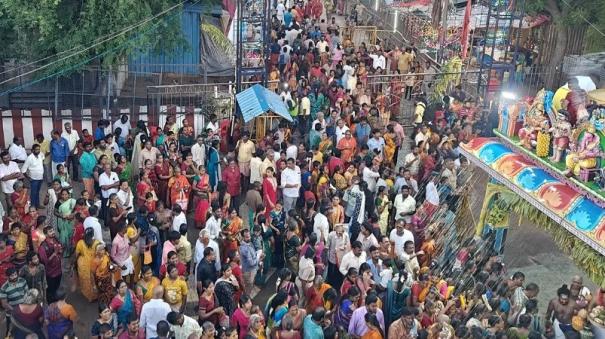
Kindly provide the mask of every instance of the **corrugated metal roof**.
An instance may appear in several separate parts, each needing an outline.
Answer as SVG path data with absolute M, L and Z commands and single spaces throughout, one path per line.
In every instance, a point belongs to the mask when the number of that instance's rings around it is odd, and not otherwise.
M 285 104 L 279 95 L 258 84 L 256 84 L 251 87 L 237 94 L 236 95 L 237 102 L 245 122 L 247 122 L 265 113 L 270 111 L 289 121 L 293 121 Z

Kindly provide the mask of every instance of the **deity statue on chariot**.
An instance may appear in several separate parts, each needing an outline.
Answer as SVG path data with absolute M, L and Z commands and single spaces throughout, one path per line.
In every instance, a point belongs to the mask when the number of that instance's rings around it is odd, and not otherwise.
M 588 103 L 579 105 L 573 114 L 567 111 L 569 104 L 568 100 L 562 100 L 560 110 L 553 108 L 553 93 L 542 88 L 533 99 L 520 100 L 516 102 L 504 104 L 501 111 L 499 130 L 506 137 L 513 140 L 518 136 L 518 145 L 528 150 L 545 161 L 550 166 L 562 171 L 563 175 L 576 178 L 584 182 L 598 181 L 602 176 L 605 187 L 605 170 L 601 170 L 605 163 L 601 163 L 601 157 L 605 155 L 601 141 L 605 141 L 605 108 L 591 106 L 587 111 Z

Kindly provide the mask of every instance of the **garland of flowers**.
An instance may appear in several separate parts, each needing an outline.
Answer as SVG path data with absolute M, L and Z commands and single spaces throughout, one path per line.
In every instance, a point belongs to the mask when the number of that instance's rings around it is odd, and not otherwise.
M 586 244 L 532 205 L 527 203 L 524 199 L 511 191 L 508 193 L 500 194 L 498 198 L 504 205 L 509 206 L 511 211 L 522 217 L 527 219 L 542 229 L 549 232 L 561 251 L 572 258 L 576 265 L 586 273 L 592 280 L 598 284 L 604 281 L 605 277 L 605 262 L 602 255 L 591 247 Z
M 455 57 L 450 59 L 442 65 L 440 71 L 442 74 L 438 75 L 434 85 L 433 92 L 429 98 L 430 103 L 441 103 L 443 97 L 451 86 L 457 85 L 460 81 L 462 69 L 463 62 L 459 57 Z

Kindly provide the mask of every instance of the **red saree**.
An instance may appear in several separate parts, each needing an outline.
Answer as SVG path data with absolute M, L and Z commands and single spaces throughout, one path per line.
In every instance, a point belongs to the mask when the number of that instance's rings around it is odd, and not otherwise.
M 270 213 L 272 211 L 277 201 L 277 183 L 272 181 L 268 178 L 264 178 L 263 183 L 263 202 L 265 206 L 265 216 L 268 221 Z

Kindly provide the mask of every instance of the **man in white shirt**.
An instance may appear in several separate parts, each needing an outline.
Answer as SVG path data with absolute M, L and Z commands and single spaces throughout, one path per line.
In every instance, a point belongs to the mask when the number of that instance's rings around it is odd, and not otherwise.
M 272 168 L 274 173 L 275 173 L 276 168 L 276 164 L 274 160 L 274 152 L 271 150 L 267 150 L 267 151 L 260 167 L 260 170 L 261 176 L 265 175 L 268 168 L 270 167 Z
M 276 15 L 277 17 L 283 25 L 284 12 L 285 14 L 286 9 L 285 4 L 284 6 L 283 1 L 280 0 L 277 5 L 276 8 Z
M 316 120 L 313 121 L 311 127 L 311 129 L 315 129 L 315 126 L 320 123 L 322 131 L 323 130 L 325 130 L 327 126 L 327 122 L 324 117 L 324 113 L 322 112 L 318 112 L 317 115 Z
M 426 191 L 425 196 L 425 200 L 431 204 L 435 206 L 439 206 L 440 200 L 439 193 L 437 189 L 436 185 L 439 179 L 439 175 L 438 172 L 433 172 L 430 177 L 429 181 L 426 186 L 425 191 Z
M 104 243 L 102 229 L 101 225 L 97 217 L 98 213 L 98 208 L 95 204 L 88 208 L 89 216 L 84 219 L 83 225 L 84 229 L 92 228 L 94 232 L 94 239 L 100 241 L 98 242 Z
M 373 137 L 369 139 L 368 138 L 367 145 L 370 151 L 375 153 L 376 154 L 383 154 L 384 149 L 385 145 L 385 141 L 381 134 L 381 130 L 375 129 L 371 132 L 373 133 Z
M 321 53 L 325 52 L 327 47 L 328 47 L 328 43 L 325 40 L 324 36 L 323 35 L 320 37 L 320 41 L 317 42 L 316 47 L 317 47 L 319 52 Z
M 366 252 L 362 250 L 362 244 L 358 241 L 353 242 L 351 250 L 343 256 L 339 269 L 340 273 L 344 276 L 346 276 L 349 269 L 354 268 L 358 270 L 362 263 L 366 262 L 367 258 Z
M 419 153 L 419 147 L 415 145 L 412 149 L 412 152 L 405 155 L 403 167 L 408 168 L 412 176 L 417 176 L 419 170 L 420 160 L 418 155 Z
M 206 147 L 204 141 L 204 139 L 200 136 L 198 136 L 196 142 L 191 148 L 191 152 L 193 161 L 195 162 L 197 166 L 204 165 L 205 165 L 206 151 Z
M 168 314 L 172 311 L 170 305 L 163 300 L 164 292 L 164 288 L 160 285 L 155 287 L 154 286 L 152 298 L 151 300 L 143 304 L 140 317 L 140 328 L 145 330 L 146 339 L 154 338 L 158 335 L 156 331 L 158 322 L 166 320 Z
M 18 180 L 24 177 L 16 162 L 12 161 L 8 151 L 3 151 L 0 155 L 2 162 L 0 165 L 0 181 L 3 194 L 6 201 L 6 206 L 8 207 L 12 206 L 12 202 L 10 196 L 14 191 L 13 184 Z
M 319 241 L 323 240 L 324 244 L 328 244 L 329 228 L 329 222 L 326 216 L 327 208 L 324 206 L 322 206 L 319 212 L 315 215 L 314 220 L 313 231 L 317 236 Z
M 424 125 L 423 125 L 416 135 L 414 140 L 416 145 L 418 146 L 420 143 L 428 139 L 428 127 Z M 428 146 L 427 144 L 427 148 L 428 150 Z
M 346 126 L 345 121 L 342 119 L 338 119 L 337 124 L 337 126 L 335 130 L 336 138 L 336 144 L 344 137 L 346 132 L 350 130 L 348 126 Z
M 119 128 L 121 129 L 121 132 L 119 136 L 125 139 L 128 137 L 131 127 L 129 120 L 128 114 L 122 114 L 120 119 L 115 122 L 114 121 L 113 128 L 114 133 L 118 127 Z
M 13 139 L 13 143 L 9 146 L 9 150 L 8 150 L 12 161 L 17 162 L 15 163 L 21 164 L 25 162 L 28 156 L 26 151 L 23 145 L 23 140 L 19 137 L 14 137 Z
M 210 239 L 208 229 L 202 229 L 196 242 L 195 248 L 194 261 L 196 273 L 194 276 L 197 276 L 197 268 L 199 263 L 203 260 L 204 256 L 204 251 L 207 246 L 213 249 L 216 256 L 215 265 L 216 271 L 219 272 L 221 268 L 221 264 L 219 247 L 216 241 Z
M 107 203 L 109 198 L 112 193 L 117 193 L 119 188 L 120 182 L 118 175 L 111 170 L 111 164 L 107 163 L 104 168 L 104 172 L 99 176 L 99 185 L 101 189 L 101 200 L 102 204 L 101 211 L 101 217 L 105 219 L 107 208 Z
M 411 218 L 414 213 L 416 209 L 416 202 L 414 198 L 409 194 L 409 186 L 402 186 L 401 193 L 397 194 L 394 201 L 394 206 L 396 211 L 395 220 L 405 219 L 406 223 L 411 223 Z
M 222 213 L 221 209 L 216 209 L 212 214 L 210 218 L 206 221 L 205 229 L 208 231 L 208 235 L 211 240 L 216 241 L 216 239 L 218 239 L 221 229 L 222 217 Z
M 363 177 L 363 181 L 367 183 L 369 191 L 374 192 L 376 191 L 377 181 L 380 176 L 379 170 L 379 166 L 378 164 L 374 164 L 370 167 L 365 166 L 362 173 Z
M 377 54 L 369 54 L 370 58 L 372 58 L 373 62 L 372 66 L 374 70 L 380 69 L 383 70 L 386 68 L 386 59 L 381 50 L 377 51 Z
M 218 123 L 216 115 L 212 114 L 208 116 L 210 121 L 209 121 L 206 127 L 206 129 L 210 129 L 212 132 L 216 134 L 219 130 L 220 127 Z
M 292 158 L 293 159 L 297 159 L 298 157 L 298 148 L 290 139 L 288 142 L 288 145 L 286 149 L 286 159 Z
M 362 245 L 362 249 L 369 258 L 370 254 L 370 247 L 378 247 L 379 245 L 378 241 L 373 233 L 373 226 L 368 223 L 364 223 L 361 228 L 361 231 L 357 239 Z
M 167 319 L 168 323 L 171 324 L 171 329 L 173 333 L 175 338 L 188 338 L 192 337 L 199 338 L 202 334 L 202 329 L 197 320 L 185 315 L 182 313 L 172 311 L 168 314 Z
M 281 185 L 283 198 L 283 202 L 284 212 L 287 214 L 290 210 L 294 208 L 297 200 L 299 196 L 299 191 L 301 184 L 301 173 L 293 158 L 287 158 L 287 168 L 282 171 L 281 178 Z
M 73 181 L 78 181 L 78 167 L 79 163 L 77 143 L 80 138 L 77 132 L 73 131 L 71 123 L 67 122 L 64 125 L 64 130 L 61 137 L 67 140 L 70 153 L 69 154 L 67 161 L 65 165 L 67 170 L 71 175 Z M 69 169 L 70 163 L 72 166 L 72 171 L 70 172 Z
M 117 194 L 119 200 L 122 205 L 123 208 L 128 209 L 129 209 L 129 213 L 133 211 L 134 207 L 133 200 L 134 202 L 134 196 L 131 190 L 127 180 L 121 180 L 120 184 L 120 188 Z
M 414 242 L 414 237 L 411 231 L 407 230 L 405 227 L 405 222 L 402 220 L 398 220 L 396 223 L 396 228 L 392 230 L 390 234 L 389 239 L 393 247 L 393 251 L 398 258 L 400 258 L 404 250 L 404 246 L 407 241 L 411 241 Z
M 257 151 L 253 152 L 252 157 L 250 160 L 250 179 L 249 181 L 251 185 L 255 182 L 263 183 L 263 177 L 264 173 L 261 172 L 261 167 L 263 163 L 263 162 L 257 153 L 262 151 L 259 151 L 261 150 Z
M 32 153 L 28 156 L 21 169 L 21 172 L 29 179 L 31 188 L 30 199 L 32 206 L 38 208 L 42 207 L 39 202 L 40 191 L 42 184 L 44 176 L 44 161 L 45 157 L 40 151 L 40 145 L 35 143 L 32 147 Z
M 173 214 L 172 226 L 172 230 L 179 231 L 182 224 L 187 224 L 186 214 L 182 211 L 182 207 L 180 205 L 176 204 L 173 207 L 172 216 Z

